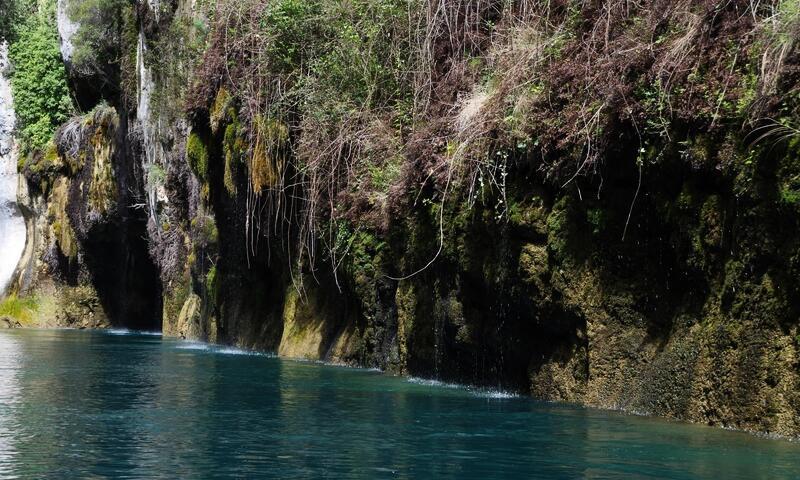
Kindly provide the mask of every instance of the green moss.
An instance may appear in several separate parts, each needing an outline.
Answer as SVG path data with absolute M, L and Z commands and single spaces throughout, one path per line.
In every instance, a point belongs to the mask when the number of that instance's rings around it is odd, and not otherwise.
M 572 211 L 571 200 L 569 196 L 564 196 L 557 201 L 547 219 L 548 241 L 548 246 L 554 254 L 555 258 L 562 261 L 568 257 L 568 249 L 571 238 L 571 234 L 574 227 L 571 212 Z
M 378 256 L 385 247 L 386 243 L 373 234 L 363 230 L 356 233 L 352 246 L 350 255 L 351 255 L 353 266 L 358 269 L 362 269 L 368 273 L 374 273 L 377 268 L 377 264 Z
M 525 283 L 535 286 L 541 292 L 547 288 L 548 273 L 549 269 L 549 258 L 546 246 L 531 244 L 525 244 L 521 249 L 518 266 L 520 276 Z
M 587 220 L 592 227 L 594 235 L 601 233 L 606 228 L 608 221 L 608 217 L 606 211 L 600 208 L 589 208 L 586 213 Z
M 138 43 L 138 36 L 139 32 L 136 11 L 136 5 L 131 4 L 125 7 L 122 26 L 120 45 L 119 60 L 121 95 L 123 103 L 128 108 L 132 109 L 138 104 L 138 70 L 137 65 Z
M 547 228 L 546 224 L 548 213 L 540 196 L 535 195 L 524 201 L 519 201 L 510 196 L 507 211 L 508 222 L 513 226 L 526 229 L 541 235 L 546 234 Z
M 788 154 L 784 156 L 781 160 L 777 177 L 781 180 L 779 186 L 779 196 L 781 203 L 787 206 L 800 206 L 800 137 L 796 137 L 791 139 L 788 146 Z
M 208 182 L 208 167 L 209 157 L 207 147 L 202 138 L 194 132 L 189 134 L 186 147 L 187 160 L 191 169 L 203 183 Z
M 209 120 L 212 133 L 216 133 L 226 120 L 226 116 L 233 103 L 233 98 L 225 87 L 221 87 L 218 92 L 214 102 L 209 111 Z
M 743 77 L 742 90 L 736 104 L 736 111 L 738 115 L 742 116 L 746 114 L 749 108 L 757 97 L 758 93 L 759 80 L 756 72 L 750 72 Z
M 418 302 L 415 290 L 414 282 L 408 281 L 400 281 L 396 293 L 397 316 L 398 328 L 397 326 L 398 344 L 398 363 L 397 367 L 398 373 L 405 373 L 408 362 L 409 350 L 408 346 L 409 340 L 414 329 L 414 323 L 418 313 L 417 310 Z
M 206 293 L 212 305 L 216 305 L 218 299 L 219 289 L 219 282 L 217 274 L 217 269 L 216 264 L 210 268 L 206 275 L 205 285 Z
M 723 231 L 722 218 L 723 216 L 721 198 L 716 195 L 711 195 L 704 202 L 700 212 L 701 230 L 702 244 L 708 247 L 719 246 L 722 240 Z
M 169 285 L 169 287 L 164 290 L 162 311 L 163 323 L 162 327 L 165 335 L 179 335 L 178 331 L 180 323 L 180 316 L 184 305 L 186 301 L 190 296 L 192 292 L 188 275 L 180 277 Z
M 289 152 L 289 129 L 287 125 L 277 118 L 259 115 L 254 119 L 255 139 L 252 157 L 250 163 L 250 180 L 254 192 L 260 192 L 265 188 L 277 185 L 280 180 L 280 176 L 288 160 Z
M 214 217 L 209 215 L 200 215 L 200 216 L 193 218 L 190 223 L 190 227 L 192 232 L 193 245 L 204 247 L 211 245 L 215 245 L 218 241 L 218 231 Z
M 39 308 L 39 300 L 35 297 L 29 297 L 19 298 L 16 294 L 6 297 L 0 304 L 0 318 L 7 317 L 14 319 L 24 326 L 30 324 Z
M 42 192 L 47 192 L 53 185 L 58 176 L 64 173 L 65 167 L 64 163 L 58 153 L 55 144 L 51 139 L 40 152 L 33 152 L 24 157 L 24 162 L 22 170 L 29 179 L 37 183 Z
M 162 165 L 155 163 L 145 165 L 146 179 L 146 187 L 148 191 L 153 191 L 163 186 L 166 181 L 166 172 Z
M 90 161 L 88 166 L 91 170 L 90 181 L 83 191 L 87 193 L 89 206 L 97 213 L 104 214 L 111 210 L 118 194 L 113 165 L 117 123 L 116 109 L 102 105 L 85 116 L 83 121 L 85 134 L 88 138 L 89 149 L 82 149 L 78 159 L 70 159 L 70 170 L 76 174 L 79 168 L 85 168 L 85 161 Z
M 215 221 L 210 217 L 204 224 L 204 237 L 206 241 L 210 244 L 216 244 L 218 241 L 218 230 Z
M 67 214 L 67 209 L 69 198 L 69 181 L 64 177 L 59 177 L 52 186 L 48 208 L 47 217 L 52 227 L 53 236 L 62 254 L 72 261 L 76 260 L 78 252 L 78 244 Z
M 246 161 L 246 154 L 247 150 L 246 139 L 246 134 L 243 127 L 240 122 L 235 109 L 230 107 L 227 116 L 230 122 L 225 128 L 223 139 L 223 148 L 225 160 L 223 181 L 227 192 L 230 196 L 234 196 L 237 192 L 236 175 L 240 165 Z
M 780 190 L 780 196 L 781 202 L 787 205 L 795 206 L 800 205 L 800 189 L 795 188 L 788 186 L 782 186 Z

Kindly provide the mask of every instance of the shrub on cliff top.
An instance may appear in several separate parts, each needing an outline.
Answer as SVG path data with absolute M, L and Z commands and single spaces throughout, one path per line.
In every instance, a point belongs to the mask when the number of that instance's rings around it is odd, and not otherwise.
M 409 64 L 411 34 L 417 1 L 392 0 L 339 2 L 326 0 L 228 0 L 220 2 L 211 41 L 190 99 L 190 110 L 208 110 L 213 130 L 218 129 L 224 107 L 234 99 L 239 108 L 239 116 L 250 147 L 246 153 L 250 185 L 255 196 L 251 211 L 262 211 L 257 201 L 301 212 L 299 237 L 312 238 L 318 234 L 324 217 L 338 214 L 330 209 L 330 199 L 344 189 L 368 203 L 375 196 L 365 191 L 363 196 L 356 195 L 354 172 L 369 170 L 362 152 L 368 151 L 377 156 L 391 147 L 390 157 L 397 155 L 395 136 L 380 126 L 400 117 L 392 111 L 408 112 L 411 103 L 412 75 Z M 373 122 L 369 115 L 386 116 L 386 120 Z M 280 217 L 288 213 L 269 208 L 270 213 Z M 293 138 L 292 132 L 305 131 L 303 138 Z M 307 204 L 295 210 L 296 201 Z M 380 185 L 384 196 L 388 186 Z M 372 168 L 375 178 L 382 176 Z
M 295 0 L 227 0 L 219 4 L 220 10 L 189 109 L 207 112 L 222 85 L 239 104 L 248 135 L 255 136 L 255 118 L 274 118 L 287 124 L 291 156 L 284 167 L 291 182 L 264 187 L 265 200 L 296 212 L 301 242 L 336 237 L 330 227 L 343 217 L 365 224 L 377 211 L 389 213 L 384 197 L 410 203 L 425 195 L 429 203 L 491 201 L 501 217 L 505 214 L 506 180 L 523 169 L 558 187 L 597 180 L 608 158 L 620 158 L 616 168 L 637 172 L 641 187 L 642 172 L 663 158 L 658 152 L 679 150 L 691 167 L 722 170 L 723 156 L 715 153 L 698 163 L 685 148 L 688 137 L 703 135 L 715 142 L 730 136 L 740 138 L 764 116 L 796 116 L 800 103 L 794 66 L 798 61 L 797 1 L 726 2 L 646 0 L 641 2 L 515 1 L 351 1 L 315 0 L 299 6 Z M 298 251 L 314 252 L 314 247 L 299 245 Z M 285 213 L 260 208 L 282 219 Z M 373 184 L 362 180 L 367 172 Z
M 66 79 L 66 73 L 61 57 L 58 35 L 55 24 L 52 6 L 30 16 L 20 30 L 18 39 L 11 45 L 9 55 L 14 68 L 11 80 L 18 123 L 18 133 L 26 150 L 40 149 L 48 143 L 58 125 L 68 119 L 72 106 Z
M 0 12 L 3 12 L 0 16 L 0 41 L 5 40 L 11 42 L 15 40 L 19 32 L 24 29 L 24 20 L 36 10 L 36 5 L 34 1 L 30 0 L 0 0 Z
M 123 50 L 124 30 L 129 16 L 134 15 L 128 0 L 82 0 L 69 2 L 68 16 L 79 25 L 78 29 L 73 39 L 74 50 L 71 61 L 73 69 L 82 75 L 97 75 L 106 76 L 110 74 L 109 69 L 117 65 Z

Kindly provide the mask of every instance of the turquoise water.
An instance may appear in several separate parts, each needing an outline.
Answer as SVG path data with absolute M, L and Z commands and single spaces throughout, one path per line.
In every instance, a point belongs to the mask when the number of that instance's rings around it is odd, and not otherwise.
M 377 372 L 289 361 L 228 349 L 121 332 L 27 331 L 0 331 L 0 479 L 143 478 L 455 478 L 459 479 L 524 478 L 570 479 L 649 478 L 779 479 L 800 477 L 800 444 L 764 439 L 742 433 L 548 403 L 496 393 L 386 376 Z

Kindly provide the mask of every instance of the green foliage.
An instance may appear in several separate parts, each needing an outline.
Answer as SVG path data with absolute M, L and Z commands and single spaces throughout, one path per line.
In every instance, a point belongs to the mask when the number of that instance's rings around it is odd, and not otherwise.
M 166 173 L 164 169 L 161 165 L 154 163 L 145 166 L 146 172 L 146 186 L 148 191 L 154 190 L 164 185 L 166 180 Z
M 404 0 L 358 0 L 347 2 L 316 0 L 280 0 L 272 1 L 248 0 L 246 6 L 258 20 L 242 23 L 240 14 L 220 15 L 228 20 L 217 27 L 252 41 L 214 45 L 215 55 L 225 55 L 221 62 L 237 81 L 239 93 L 254 97 L 266 93 L 270 96 L 268 116 L 280 117 L 289 108 L 299 108 L 315 119 L 335 120 L 359 109 L 402 105 L 411 95 L 410 69 L 407 63 L 410 56 L 409 33 L 409 10 L 415 6 Z M 275 96 L 261 90 L 276 78 L 281 78 L 281 93 Z M 241 3 L 229 0 L 222 8 L 238 12 L 242 7 Z
M 260 26 L 271 34 L 272 41 L 268 43 L 266 54 L 270 61 L 270 66 L 275 72 L 288 73 L 300 67 L 302 58 L 302 49 L 310 47 L 307 42 L 315 38 L 311 34 L 316 29 L 311 20 L 320 14 L 321 4 L 320 0 L 280 0 L 271 2 L 264 11 Z
M 797 28 L 800 27 L 800 0 L 781 0 L 778 4 L 776 19 L 777 21 L 773 22 L 773 27 L 771 33 L 780 43 L 790 44 L 797 40 Z
M 376 273 L 379 267 L 379 261 L 378 256 L 383 251 L 386 246 L 385 242 L 377 238 L 373 233 L 363 230 L 359 230 L 354 233 L 350 239 L 350 249 L 348 256 L 348 265 L 350 272 L 353 276 L 362 275 L 372 276 Z
M 25 20 L 35 12 L 37 3 L 30 0 L 0 0 L 0 41 L 5 39 L 12 43 L 17 37 L 20 32 L 25 30 L 24 26 Z
M 789 187 L 783 187 L 780 191 L 781 200 L 784 204 L 791 205 L 800 205 L 800 189 L 797 189 Z
M 569 258 L 570 248 L 571 242 L 575 236 L 575 218 L 576 214 L 573 200 L 568 196 L 562 196 L 553 207 L 546 221 L 547 229 L 547 239 L 548 247 L 553 253 L 555 258 L 562 261 Z
M 199 232 L 200 236 L 200 244 L 203 246 L 213 245 L 218 243 L 218 230 L 214 218 L 210 216 L 205 216 L 199 226 L 200 228 Z
M 225 128 L 223 140 L 223 151 L 225 159 L 224 174 L 223 183 L 229 195 L 233 196 L 237 193 L 237 189 L 235 176 L 239 166 L 245 163 L 246 159 L 245 155 L 247 150 L 245 133 L 234 108 L 230 106 L 228 115 L 230 122 Z
M 149 40 L 144 58 L 145 65 L 151 70 L 154 82 L 154 88 L 149 106 L 154 116 L 168 123 L 172 123 L 184 114 L 185 96 L 188 83 L 185 79 L 189 78 L 206 47 L 207 29 L 204 23 L 183 13 L 179 10 L 169 24 L 159 32 L 158 36 Z M 125 45 L 129 52 L 135 52 L 135 46 Z M 199 1 L 195 9 L 203 9 Z
M 332 251 L 339 256 L 349 274 L 356 276 L 373 276 L 379 267 L 379 255 L 387 246 L 386 242 L 381 240 L 372 233 L 361 228 L 353 230 L 349 222 L 345 221 L 337 221 L 334 225 L 335 236 Z
M 206 279 L 205 284 L 206 293 L 211 299 L 212 303 L 216 303 L 218 297 L 219 287 L 219 282 L 217 274 L 217 268 L 214 264 L 209 270 L 206 275 Z
M 23 156 L 19 161 L 24 161 L 22 168 L 27 178 L 34 180 L 38 184 L 41 191 L 47 191 L 49 186 L 52 186 L 56 178 L 64 173 L 65 166 L 58 154 L 54 141 L 50 141 L 39 148 L 39 154 Z
M 205 143 L 196 133 L 192 132 L 188 137 L 186 149 L 187 155 L 187 160 L 192 170 L 203 182 L 207 182 L 208 178 L 208 160 L 209 160 L 207 148 Z
M 378 192 L 385 193 L 394 183 L 401 174 L 402 158 L 391 158 L 386 161 L 385 164 L 381 165 L 374 164 L 369 167 L 370 180 L 373 188 Z
M 38 299 L 34 297 L 29 297 L 19 298 L 16 294 L 6 297 L 0 304 L 0 317 L 9 317 L 20 322 L 22 324 L 30 323 L 39 307 Z
M 586 216 L 589 223 L 592 227 L 594 234 L 598 234 L 605 230 L 608 221 L 607 216 L 607 212 L 600 208 L 591 208 L 586 211 Z
M 352 2 L 324 2 L 316 27 L 324 40 L 308 59 L 310 67 L 306 75 L 298 82 L 300 95 L 309 114 L 318 118 L 329 116 L 336 118 L 348 111 L 376 108 L 403 107 L 411 95 L 408 61 L 411 47 L 408 42 L 408 8 L 414 8 L 407 1 L 385 0 L 375 1 L 357 0 Z
M 133 11 L 126 0 L 84 0 L 69 2 L 68 14 L 71 20 L 79 24 L 78 30 L 73 38 L 74 51 L 71 61 L 74 69 L 84 75 L 109 75 L 108 68 L 117 64 L 122 51 L 125 28 L 128 22 L 127 17 L 133 15 Z
M 40 149 L 51 139 L 56 127 L 67 119 L 72 108 L 66 79 L 66 75 L 59 47 L 59 41 L 52 10 L 49 9 L 28 18 L 20 32 L 17 41 L 11 45 L 9 54 L 14 67 L 13 75 L 11 80 L 18 123 L 19 135 L 26 150 Z

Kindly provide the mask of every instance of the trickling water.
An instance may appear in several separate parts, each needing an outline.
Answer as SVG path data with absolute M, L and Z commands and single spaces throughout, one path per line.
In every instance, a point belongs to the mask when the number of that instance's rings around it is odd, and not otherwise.
M 61 41 L 60 46 L 62 57 L 65 62 L 69 62 L 72 57 L 74 48 L 72 39 L 79 27 L 78 23 L 71 20 L 68 14 L 68 0 L 58 0 L 56 12 L 57 27 Z
M 145 59 L 147 50 L 146 38 L 143 30 L 139 30 L 137 47 L 137 74 L 138 78 L 137 89 L 137 122 L 141 132 L 144 155 L 143 164 L 145 168 L 145 175 L 150 176 L 152 166 L 161 164 L 164 156 L 163 148 L 158 140 L 157 134 L 159 127 L 153 118 L 151 110 L 151 99 L 154 86 L 151 69 L 146 65 Z M 162 185 L 158 185 L 146 179 L 147 204 L 150 217 L 155 220 L 156 214 L 156 206 L 159 201 L 166 202 L 167 198 L 166 192 Z
M 17 203 L 17 188 L 18 184 L 17 163 L 18 154 L 13 137 L 15 115 L 10 82 L 5 74 L 9 67 L 8 52 L 8 46 L 5 42 L 0 45 L 0 296 L 5 291 L 22 254 L 25 245 L 26 235 L 25 223 Z
M 138 78 L 137 105 L 137 120 L 144 126 L 148 124 L 150 119 L 150 101 L 153 85 L 151 71 L 145 64 L 146 42 L 144 33 L 141 29 L 138 36 L 137 49 L 137 74 Z

